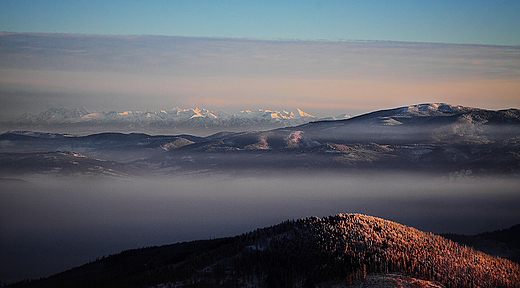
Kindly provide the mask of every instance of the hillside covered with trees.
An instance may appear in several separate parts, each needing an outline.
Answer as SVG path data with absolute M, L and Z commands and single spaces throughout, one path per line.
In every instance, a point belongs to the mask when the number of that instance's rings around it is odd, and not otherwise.
M 467 246 L 463 246 L 437 235 L 422 232 L 387 220 L 359 214 L 340 214 L 322 218 L 313 217 L 304 219 L 287 221 L 275 226 L 256 230 L 236 237 L 190 242 L 158 247 L 152 247 L 126 251 L 41 280 L 18 283 L 11 287 L 310 287 L 353 284 L 373 274 L 398 273 L 403 276 L 436 282 L 448 287 L 520 287 L 520 265 L 505 259 L 485 254 Z

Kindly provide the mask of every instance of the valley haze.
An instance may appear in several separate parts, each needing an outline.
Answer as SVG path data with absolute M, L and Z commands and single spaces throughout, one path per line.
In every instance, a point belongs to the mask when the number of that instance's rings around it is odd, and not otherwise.
M 28 131 L 9 131 L 0 135 L 0 169 L 2 185 L 1 227 L 3 281 L 11 282 L 50 275 L 122 250 L 195 240 L 232 236 L 286 220 L 312 216 L 320 217 L 347 212 L 356 212 L 393 220 L 428 232 L 473 234 L 511 227 L 520 222 L 520 203 L 518 171 L 520 167 L 520 113 L 518 109 L 490 110 L 440 103 L 427 103 L 376 111 L 343 119 L 317 119 L 300 110 L 296 113 L 265 110 L 257 112 L 255 119 L 274 119 L 276 125 L 284 125 L 279 120 L 301 120 L 303 124 L 256 131 L 222 132 L 205 136 L 107 132 L 81 135 Z M 49 116 L 49 122 L 41 121 L 41 125 L 83 125 L 85 110 L 51 109 L 33 117 Z M 210 110 L 177 109 L 188 114 L 183 119 L 216 119 Z M 122 123 L 131 124 L 135 119 L 122 118 Z

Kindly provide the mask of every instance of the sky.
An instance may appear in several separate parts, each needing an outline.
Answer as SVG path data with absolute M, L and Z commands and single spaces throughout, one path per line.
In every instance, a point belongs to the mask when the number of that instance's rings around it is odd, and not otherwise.
M 83 108 L 100 111 L 149 110 L 195 107 L 235 112 L 246 109 L 300 109 L 317 116 L 354 115 L 379 109 L 429 102 L 446 102 L 452 104 L 493 109 L 520 108 L 520 1 L 514 1 L 8 1 L 0 0 L 0 94 L 0 121 L 26 113 L 37 113 L 52 107 Z
M 112 0 L 74 1 L 2 0 L 0 12 L 0 31 L 62 33 L 106 35 L 155 35 L 205 37 L 223 37 L 264 39 L 333 40 L 379 40 L 504 45 L 520 45 L 520 3 L 516 1 L 486 1 L 482 0 L 464 1 L 451 0 L 419 1 L 372 0 L 364 1 L 200 1 L 116 1 Z

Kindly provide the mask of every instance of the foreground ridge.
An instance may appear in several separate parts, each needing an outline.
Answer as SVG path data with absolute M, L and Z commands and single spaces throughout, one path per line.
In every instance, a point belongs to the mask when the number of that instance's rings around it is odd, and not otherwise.
M 520 265 L 501 258 L 490 256 L 466 246 L 462 246 L 440 236 L 427 233 L 386 220 L 360 214 L 339 214 L 322 218 L 314 217 L 284 222 L 278 225 L 256 230 L 236 237 L 200 241 L 126 251 L 42 280 L 17 284 L 12 287 L 54 287 L 59 286 L 92 287 L 333 287 L 361 287 L 379 281 L 390 283 L 413 285 L 428 285 L 432 287 L 520 287 Z
M 506 260 L 490 256 L 467 247 L 459 245 L 440 236 L 424 232 L 389 221 L 369 216 L 358 214 L 339 215 L 322 218 L 310 218 L 303 221 L 304 226 L 310 227 L 317 240 L 319 247 L 319 251 L 334 259 L 334 265 L 329 265 L 330 269 L 347 269 L 351 266 L 353 280 L 364 277 L 368 273 L 380 272 L 385 273 L 397 271 L 423 279 L 438 281 L 449 287 L 470 287 L 474 286 L 493 287 L 517 287 L 520 282 L 520 273 L 519 266 Z

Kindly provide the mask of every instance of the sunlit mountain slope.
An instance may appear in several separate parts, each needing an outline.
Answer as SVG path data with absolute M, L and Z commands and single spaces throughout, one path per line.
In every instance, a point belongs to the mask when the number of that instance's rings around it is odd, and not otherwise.
M 343 120 L 328 122 L 324 121 L 302 125 L 294 128 L 305 132 L 307 136 L 320 142 L 359 143 L 400 144 L 440 143 L 456 144 L 480 144 L 507 139 L 520 135 L 520 110 L 516 109 L 499 110 L 497 111 L 453 105 L 442 103 L 429 103 L 377 111 Z
M 55 287 L 59 286 L 90 287 L 291 287 L 333 287 L 346 287 L 351 284 L 361 285 L 358 281 L 371 281 L 376 277 L 404 279 L 414 277 L 402 282 L 450 287 L 520 287 L 520 266 L 507 260 L 487 255 L 433 234 L 427 233 L 389 221 L 359 214 L 339 215 L 320 218 L 313 217 L 294 221 L 287 221 L 275 226 L 256 230 L 237 237 L 184 243 L 126 251 L 85 265 L 42 280 L 19 284 L 12 287 Z M 398 276 L 386 275 L 398 272 Z
M 250 110 L 245 110 L 232 114 L 222 111 L 212 111 L 202 108 L 177 108 L 153 111 L 91 111 L 84 108 L 69 109 L 65 108 L 51 108 L 36 115 L 26 114 L 11 122 L 3 125 L 17 130 L 40 130 L 57 132 L 72 131 L 83 134 L 96 133 L 107 131 L 136 132 L 144 131 L 154 134 L 189 133 L 204 136 L 221 131 L 265 130 L 302 124 L 319 119 L 299 109 L 295 112 L 289 111 L 280 111 L 264 109 Z

